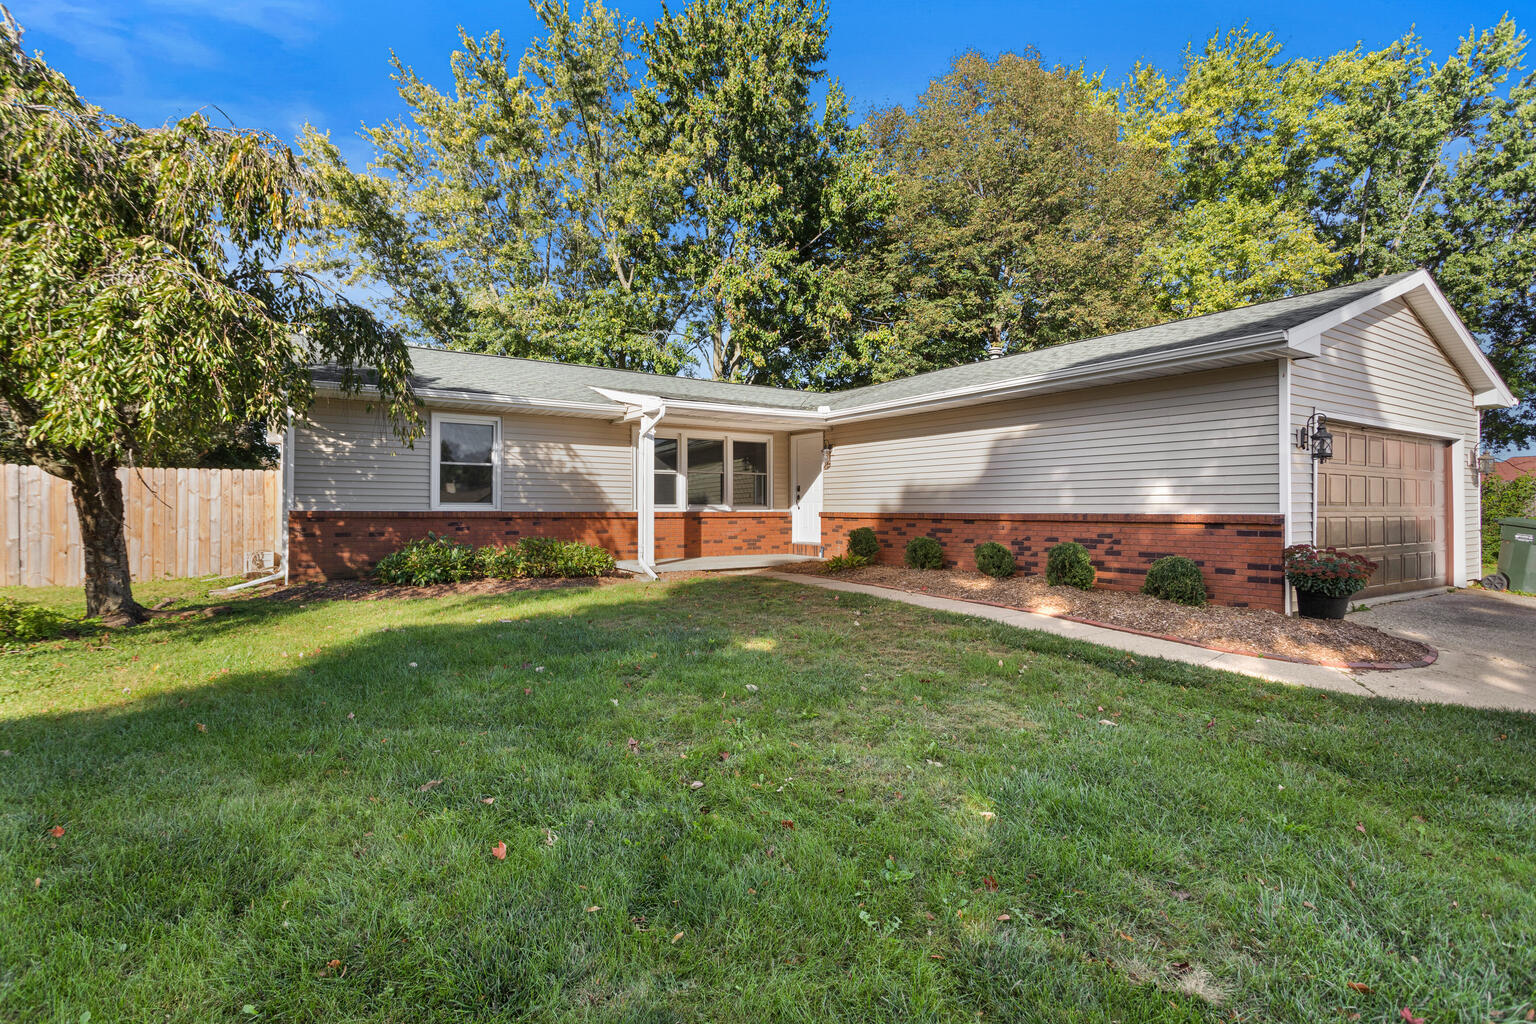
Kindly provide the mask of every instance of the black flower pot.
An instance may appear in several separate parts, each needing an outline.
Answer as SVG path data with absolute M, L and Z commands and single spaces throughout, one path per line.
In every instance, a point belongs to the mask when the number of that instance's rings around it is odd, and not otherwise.
M 1349 596 L 1336 597 L 1312 591 L 1298 590 L 1298 612 L 1303 617 L 1322 619 L 1343 619 L 1348 611 L 1349 603 Z

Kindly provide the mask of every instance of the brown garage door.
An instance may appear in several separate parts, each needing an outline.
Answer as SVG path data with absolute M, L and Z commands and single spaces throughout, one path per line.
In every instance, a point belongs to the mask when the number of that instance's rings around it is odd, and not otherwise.
M 1335 436 L 1335 458 L 1320 465 L 1318 481 L 1318 532 L 1321 544 L 1365 555 L 1380 565 L 1362 596 L 1375 596 L 1431 587 L 1448 581 L 1446 498 L 1447 447 L 1443 443 L 1407 435 L 1329 424 Z

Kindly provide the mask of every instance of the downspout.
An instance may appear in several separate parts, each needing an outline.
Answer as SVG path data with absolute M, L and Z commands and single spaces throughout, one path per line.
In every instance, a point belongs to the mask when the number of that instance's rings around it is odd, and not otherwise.
M 666 405 L 661 399 L 646 399 L 639 409 L 639 425 L 637 443 L 637 456 L 640 466 L 637 483 L 637 561 L 642 571 L 648 579 L 656 579 L 655 562 L 655 428 L 666 414 Z

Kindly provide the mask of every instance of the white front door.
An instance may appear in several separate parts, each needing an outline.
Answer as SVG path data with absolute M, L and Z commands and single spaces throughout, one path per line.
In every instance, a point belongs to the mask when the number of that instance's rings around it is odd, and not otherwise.
M 792 542 L 798 544 L 822 544 L 821 532 L 823 440 L 821 433 L 795 435 L 791 439 L 792 534 Z

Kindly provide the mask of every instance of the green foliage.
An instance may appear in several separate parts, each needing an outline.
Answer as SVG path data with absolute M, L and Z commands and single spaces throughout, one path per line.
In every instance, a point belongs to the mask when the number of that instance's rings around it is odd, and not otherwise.
M 974 558 L 978 570 L 984 574 L 997 578 L 1005 578 L 1014 575 L 1017 569 L 1014 553 L 1002 544 L 995 542 L 984 542 L 974 548 Z
M 934 570 L 942 568 L 944 556 L 943 548 L 939 541 L 930 537 L 920 536 L 910 539 L 905 547 L 904 561 L 907 566 L 915 569 Z
M 323 287 L 290 260 L 299 241 L 314 225 L 314 185 L 282 142 L 268 133 L 215 128 L 200 112 L 161 128 L 143 128 L 82 101 L 68 81 L 25 47 L 8 13 L 0 34 L 0 337 L 0 419 L 26 459 L 71 483 L 80 516 L 90 612 L 135 619 L 143 614 L 131 598 L 120 491 L 110 478 L 118 466 L 174 463 L 228 442 L 236 424 L 277 424 L 310 404 L 314 362 L 333 364 L 337 383 L 356 391 L 365 365 L 380 404 L 405 438 L 420 428 L 410 388 L 408 352 L 401 338 L 348 299 Z
M 50 607 L 6 597 L 0 597 L 0 644 L 23 644 L 58 638 L 80 625 L 80 621 L 71 618 Z
M 1047 557 L 1046 580 L 1050 586 L 1066 585 L 1085 590 L 1092 590 L 1096 579 L 1096 573 L 1087 550 L 1082 544 L 1070 541 L 1060 543 L 1049 549 Z
M 1168 314 L 1191 315 L 1421 267 L 1427 267 L 1518 396 L 1536 394 L 1536 204 L 1536 76 L 1525 68 L 1526 39 L 1507 15 L 1485 32 L 1471 32 L 1438 64 L 1413 33 L 1378 51 L 1346 50 L 1322 60 L 1286 59 L 1274 37 L 1240 28 L 1187 51 L 1177 83 L 1139 64 L 1120 93 L 1128 137 L 1158 149 L 1178 189 L 1174 237 L 1150 251 L 1147 270 Z M 1484 417 L 1484 436 L 1494 449 L 1517 447 L 1536 434 L 1536 407 L 1527 401 L 1514 410 L 1490 410 Z
M 1145 594 L 1184 605 L 1196 607 L 1204 606 L 1207 602 L 1207 593 L 1200 568 L 1193 560 L 1180 556 L 1166 556 L 1155 561 L 1149 569 L 1141 591 Z
M 481 571 L 474 547 L 445 536 L 429 533 L 426 537 L 410 541 L 400 549 L 382 558 L 374 568 L 374 576 L 381 582 L 392 585 L 419 586 L 461 582 L 479 577 Z
M 610 574 L 616 566 L 613 556 L 605 549 L 579 542 L 547 538 L 531 537 L 522 539 L 514 545 L 498 549 L 481 549 L 482 558 L 489 552 L 494 552 L 495 564 L 485 569 L 486 575 L 503 578 L 528 577 L 594 577 Z
M 1481 526 L 1483 563 L 1497 562 L 1501 541 L 1501 529 L 1497 523 L 1500 518 L 1536 517 L 1536 475 L 1520 475 L 1511 481 L 1506 481 L 1493 474 L 1485 478 L 1482 485 Z
M 825 560 L 820 570 L 824 573 L 835 573 L 866 566 L 871 564 L 871 558 L 851 551 L 845 554 L 834 556 Z
M 989 346 L 1019 352 L 1146 325 L 1154 313 L 1138 267 L 1142 251 L 1161 235 L 1169 204 L 1169 188 L 1152 148 L 1122 140 L 1117 112 L 1094 80 L 1078 70 L 1044 67 L 1036 53 L 1004 53 L 993 61 L 972 53 L 957 58 L 945 76 L 932 82 L 911 110 L 896 107 L 876 115 L 870 129 L 893 194 L 885 225 L 891 240 L 862 257 L 849 291 L 862 316 L 880 326 L 867 339 L 881 380 L 986 357 Z
M 880 552 L 880 544 L 876 533 L 871 527 L 859 527 L 849 532 L 847 547 L 849 554 L 855 555 L 871 560 L 877 558 Z

